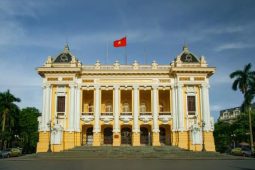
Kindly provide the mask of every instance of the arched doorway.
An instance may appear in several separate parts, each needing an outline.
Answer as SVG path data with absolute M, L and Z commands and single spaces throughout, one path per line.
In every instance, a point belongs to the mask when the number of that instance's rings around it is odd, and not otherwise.
M 132 141 L 132 132 L 131 128 L 127 127 L 123 127 L 121 130 L 121 144 L 131 145 Z
M 87 129 L 86 132 L 86 144 L 88 145 L 92 145 L 93 143 L 93 128 L 91 127 Z
M 160 143 L 162 144 L 166 144 L 166 129 L 164 127 L 160 127 L 160 136 L 159 134 L 160 138 Z
M 106 127 L 104 130 L 104 144 L 112 144 L 113 142 L 113 135 L 112 128 L 110 127 Z
M 149 143 L 149 133 L 148 128 L 145 127 L 141 127 L 140 130 L 140 143 L 144 145 L 148 145 Z

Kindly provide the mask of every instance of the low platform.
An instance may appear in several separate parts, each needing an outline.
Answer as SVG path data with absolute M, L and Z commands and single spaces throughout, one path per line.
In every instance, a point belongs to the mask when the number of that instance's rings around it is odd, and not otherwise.
M 228 155 L 215 152 L 195 152 L 178 148 L 173 146 L 163 146 L 159 147 L 145 146 L 140 147 L 122 146 L 118 147 L 104 146 L 97 147 L 87 146 L 76 147 L 76 148 L 61 152 L 53 153 L 40 153 L 28 155 L 21 157 L 15 159 L 164 159 L 197 160 L 201 159 L 210 160 L 220 160 L 224 159 L 227 160 L 244 159 L 248 158 Z

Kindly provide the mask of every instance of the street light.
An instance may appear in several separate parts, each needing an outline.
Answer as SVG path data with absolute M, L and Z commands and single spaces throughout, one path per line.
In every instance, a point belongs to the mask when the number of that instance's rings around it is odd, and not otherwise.
M 205 152 L 206 151 L 205 147 L 204 138 L 204 130 L 205 122 L 203 121 L 201 121 L 202 125 L 201 123 L 202 131 L 202 150 L 200 151 Z
M 236 143 L 235 145 L 235 140 L 236 134 L 232 134 L 231 136 L 233 140 L 233 146 L 235 149 Z
M 51 120 L 49 120 L 49 122 L 47 124 L 49 128 L 49 142 L 48 151 L 46 152 L 52 152 L 51 147 Z

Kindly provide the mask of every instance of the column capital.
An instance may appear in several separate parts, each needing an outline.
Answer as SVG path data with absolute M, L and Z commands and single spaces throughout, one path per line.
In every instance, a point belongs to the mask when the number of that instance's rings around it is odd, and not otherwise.
M 51 84 L 47 83 L 43 83 L 42 88 L 50 88 L 51 86 Z
M 135 84 L 134 86 L 133 84 L 133 89 L 138 89 L 139 87 L 139 85 Z
M 116 84 L 112 86 L 115 88 L 113 89 L 119 89 L 120 87 L 120 85 Z
M 99 90 L 101 86 L 99 84 L 95 84 L 94 87 L 95 89 Z
M 69 86 L 71 88 L 73 88 L 77 86 L 75 83 L 70 83 Z
M 176 86 L 177 88 L 181 88 L 185 85 L 182 83 L 177 83 Z
M 210 85 L 207 83 L 202 83 L 201 86 L 203 88 L 210 88 Z
M 152 89 L 155 90 L 157 90 L 159 86 L 157 85 L 152 85 Z

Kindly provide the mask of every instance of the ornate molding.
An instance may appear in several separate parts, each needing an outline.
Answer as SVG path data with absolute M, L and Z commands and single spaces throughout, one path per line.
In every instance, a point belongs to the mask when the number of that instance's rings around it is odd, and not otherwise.
M 105 124 L 109 124 L 114 118 L 114 116 L 108 115 L 103 115 L 105 116 L 100 116 L 100 121 L 101 119 L 104 123 Z
M 94 120 L 94 116 L 92 115 L 82 115 L 81 118 L 81 120 L 85 122 L 85 124 L 89 124 L 90 122 Z
M 168 115 L 159 115 L 159 120 L 164 124 L 168 124 L 168 123 L 172 118 L 172 116 Z
M 148 122 L 152 120 L 153 116 L 152 118 L 152 115 L 141 115 L 140 117 L 139 115 L 139 120 L 143 121 L 144 124 L 148 124 Z

